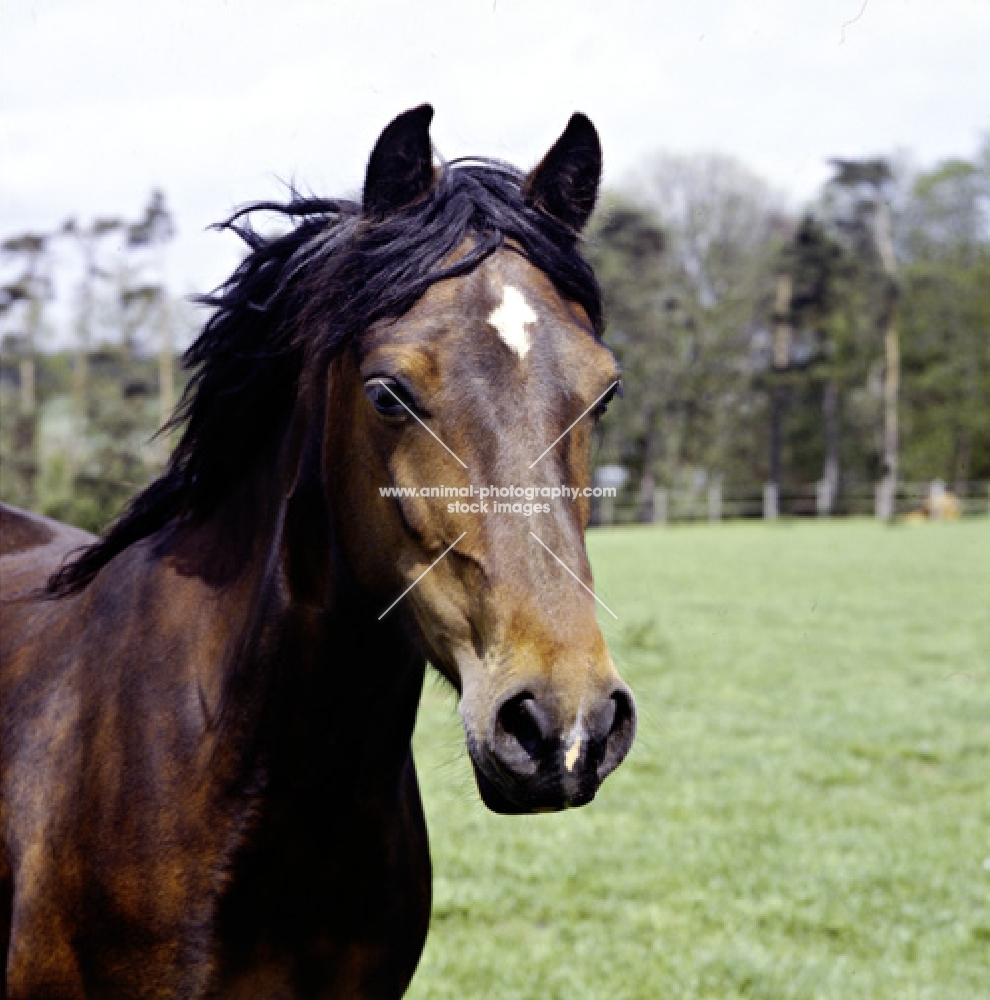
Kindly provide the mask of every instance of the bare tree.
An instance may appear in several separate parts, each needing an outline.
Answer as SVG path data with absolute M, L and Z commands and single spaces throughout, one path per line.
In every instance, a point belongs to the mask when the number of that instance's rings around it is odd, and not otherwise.
M 128 228 L 128 245 L 133 248 L 147 247 L 155 251 L 158 278 L 159 376 L 160 419 L 163 425 L 168 420 L 175 404 L 174 345 L 174 334 L 168 292 L 167 257 L 167 244 L 175 234 L 173 218 L 166 205 L 163 191 L 153 190 L 142 220 Z
M 75 478 L 87 434 L 89 394 L 89 361 L 92 348 L 98 283 L 112 276 L 110 272 L 100 266 L 100 244 L 105 238 L 125 228 L 122 220 L 110 218 L 95 219 L 87 228 L 70 219 L 62 226 L 61 234 L 72 239 L 81 257 L 82 273 L 79 284 L 75 331 L 72 387 L 73 409 L 75 423 L 70 460 L 70 479 Z
M 742 360 L 754 322 L 770 319 L 773 265 L 786 226 L 783 198 L 758 177 L 732 158 L 717 155 L 665 156 L 656 157 L 640 180 L 638 190 L 643 203 L 653 209 L 667 237 L 661 281 L 664 291 L 664 318 L 671 343 L 662 362 L 665 372 L 675 380 L 664 395 L 665 453 L 661 475 L 672 482 L 682 464 L 692 464 L 718 476 L 732 447 L 730 430 L 736 428 L 739 405 L 748 392 L 749 375 Z
M 853 190 L 859 198 L 859 205 L 872 236 L 873 248 L 880 266 L 881 279 L 877 299 L 877 324 L 884 351 L 883 404 L 883 422 L 881 452 L 881 478 L 877 494 L 877 516 L 886 521 L 895 517 L 899 467 L 898 401 L 900 382 L 900 347 L 897 323 L 897 310 L 900 288 L 887 189 L 893 175 L 888 163 L 885 159 L 857 160 L 832 159 L 831 163 L 837 172 L 831 183 Z
M 2 253 L 21 262 L 20 274 L 5 290 L 4 303 L 9 309 L 22 302 L 25 307 L 24 326 L 19 345 L 19 410 L 14 430 L 15 471 L 20 481 L 19 500 L 26 505 L 34 503 L 36 496 L 36 481 L 38 470 L 38 439 L 37 352 L 42 323 L 44 301 L 51 295 L 48 254 L 50 237 L 46 234 L 27 233 L 5 240 L 0 246 Z

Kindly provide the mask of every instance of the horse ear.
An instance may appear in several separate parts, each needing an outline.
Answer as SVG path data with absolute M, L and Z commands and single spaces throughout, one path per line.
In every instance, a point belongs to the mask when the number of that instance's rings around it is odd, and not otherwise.
M 363 208 L 366 215 L 375 218 L 383 218 L 415 202 L 432 188 L 435 177 L 432 162 L 432 151 L 429 128 L 434 112 L 431 105 L 425 104 L 398 115 L 382 132 L 369 158 L 363 194 Z
M 523 191 L 527 203 L 549 215 L 577 233 L 584 228 L 595 206 L 602 170 L 602 152 L 598 133 L 589 118 L 581 113 L 574 113 L 564 132 L 524 182 Z

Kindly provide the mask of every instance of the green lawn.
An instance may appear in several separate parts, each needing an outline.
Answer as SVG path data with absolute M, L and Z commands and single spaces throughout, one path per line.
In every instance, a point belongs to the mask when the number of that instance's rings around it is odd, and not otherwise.
M 637 745 L 591 806 L 564 814 L 503 819 L 486 812 L 475 793 L 452 696 L 435 682 L 427 690 L 415 743 L 434 857 L 434 909 L 429 943 L 409 995 L 416 998 L 604 998 L 813 998 L 898 1000 L 990 997 L 990 521 L 888 528 L 869 522 L 749 524 L 599 531 L 588 538 L 599 592 L 621 619 L 602 618 L 616 661 L 636 693 L 641 717 Z

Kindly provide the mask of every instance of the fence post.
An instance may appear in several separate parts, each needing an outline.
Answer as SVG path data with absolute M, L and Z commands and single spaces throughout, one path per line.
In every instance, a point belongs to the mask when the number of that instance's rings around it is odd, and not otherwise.
M 827 479 L 824 478 L 816 482 L 816 512 L 818 517 L 826 517 L 831 515 L 834 500 L 832 487 L 832 483 Z
M 716 481 L 708 487 L 708 517 L 710 522 L 719 522 L 722 518 L 722 489 L 721 482 Z
M 896 514 L 895 503 L 895 496 L 896 484 L 891 477 L 886 476 L 876 484 L 875 495 L 875 518 L 885 521 L 891 521 Z
M 778 487 L 776 483 L 771 482 L 764 484 L 763 492 L 763 515 L 765 520 L 777 520 L 779 513 L 778 498 L 779 500 Z
M 666 524 L 668 519 L 668 489 L 661 487 L 654 488 L 653 505 L 653 517 L 654 523 Z

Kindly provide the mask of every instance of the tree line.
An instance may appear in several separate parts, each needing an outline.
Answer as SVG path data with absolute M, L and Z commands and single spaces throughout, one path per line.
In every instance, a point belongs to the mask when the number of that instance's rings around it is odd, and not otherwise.
M 608 193 L 587 246 L 604 288 L 609 326 L 607 336 L 623 367 L 626 404 L 614 408 L 599 430 L 597 462 L 630 470 L 627 498 L 642 520 L 652 520 L 657 486 L 679 489 L 708 480 L 736 489 L 767 484 L 782 492 L 817 483 L 819 512 L 843 512 L 850 489 L 875 483 L 880 516 L 893 517 L 904 482 L 940 480 L 963 491 L 967 481 L 990 479 L 990 139 L 969 159 L 952 159 L 920 173 L 885 159 L 831 161 L 832 177 L 801 213 L 790 213 L 768 185 L 739 163 L 721 156 L 666 156 L 655 159 L 635 182 Z
M 600 469 L 622 472 L 624 501 L 638 519 L 653 520 L 658 489 L 695 489 L 707 482 L 728 490 L 772 487 L 774 497 L 816 483 L 819 512 L 848 512 L 850 491 L 875 484 L 880 516 L 893 516 L 904 482 L 942 480 L 955 488 L 990 475 L 990 138 L 969 158 L 952 159 L 920 172 L 888 159 L 833 160 L 830 179 L 803 210 L 794 213 L 764 180 L 732 158 L 714 155 L 655 157 L 630 182 L 605 192 L 584 247 L 599 276 L 606 302 L 607 338 L 623 368 L 623 395 L 598 427 L 594 459 Z M 0 242 L 0 498 L 99 531 L 161 467 L 170 442 L 153 437 L 177 399 L 175 344 L 192 333 L 191 311 L 168 288 L 166 259 L 175 224 L 160 191 L 136 217 L 68 221 L 55 231 L 20 233 Z
M 176 329 L 188 324 L 187 305 L 170 293 L 166 276 L 166 251 L 176 229 L 162 193 L 153 190 L 144 210 L 134 218 L 106 217 L 83 223 L 71 218 L 53 231 L 29 231 L 0 241 L 3 282 L 0 293 L 0 500 L 31 508 L 95 531 L 107 526 L 135 490 L 148 482 L 162 468 L 168 443 L 154 438 L 176 401 Z

